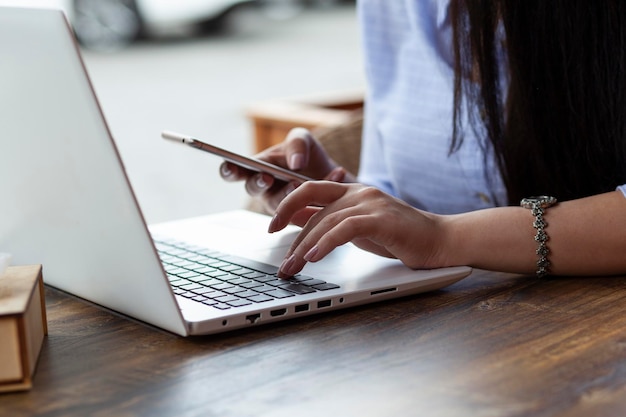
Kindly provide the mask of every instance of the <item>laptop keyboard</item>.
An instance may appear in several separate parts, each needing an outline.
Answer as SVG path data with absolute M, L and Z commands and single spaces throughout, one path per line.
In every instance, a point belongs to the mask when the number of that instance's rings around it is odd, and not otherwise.
M 155 245 L 175 294 L 222 310 L 291 297 L 298 295 L 339 288 L 339 285 L 302 275 L 298 275 L 288 280 L 277 278 L 278 268 L 270 265 L 179 242 L 155 240 Z

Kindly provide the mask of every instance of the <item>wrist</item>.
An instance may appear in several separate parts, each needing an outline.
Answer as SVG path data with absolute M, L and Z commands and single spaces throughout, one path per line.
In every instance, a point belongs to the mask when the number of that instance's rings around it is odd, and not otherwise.
M 534 239 L 535 232 L 527 209 L 520 207 L 500 207 L 447 216 L 441 218 L 442 250 L 445 254 L 445 261 L 448 266 L 466 265 L 482 269 L 496 270 L 505 272 L 534 273 L 536 261 L 536 243 Z

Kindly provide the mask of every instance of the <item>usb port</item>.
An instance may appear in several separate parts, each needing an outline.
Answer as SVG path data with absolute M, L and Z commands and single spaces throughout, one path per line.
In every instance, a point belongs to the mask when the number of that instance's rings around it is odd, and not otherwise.
M 310 310 L 309 309 L 309 304 L 301 304 L 303 305 L 299 305 L 295 306 L 294 310 L 296 313 L 306 311 Z
M 287 310 L 285 309 L 287 308 L 281 308 L 283 309 L 279 309 L 270 311 L 270 314 L 272 317 L 281 316 L 285 314 Z
M 318 308 L 322 308 L 331 306 L 332 301 L 330 299 L 328 300 L 323 300 L 318 302 L 317 305 Z

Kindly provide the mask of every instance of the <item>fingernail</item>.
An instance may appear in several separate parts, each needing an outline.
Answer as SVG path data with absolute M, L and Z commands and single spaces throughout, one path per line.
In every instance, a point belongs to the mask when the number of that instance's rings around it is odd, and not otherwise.
M 230 170 L 227 164 L 222 164 L 220 167 L 221 175 L 224 177 L 228 177 L 232 175 L 232 170 Z
M 278 225 L 280 221 L 278 214 L 274 214 L 274 215 L 268 227 L 268 231 L 269 233 L 273 233 L 278 230 Z
M 291 269 L 295 261 L 295 256 L 293 253 L 292 255 L 285 259 L 281 265 L 279 269 L 283 274 L 287 276 L 292 276 Z
M 317 245 L 315 245 L 304 255 L 303 259 L 308 262 L 314 262 L 315 257 L 319 251 L 319 249 Z
M 255 179 L 255 182 L 258 188 L 262 189 L 267 188 L 268 184 L 267 183 L 264 179 L 262 174 L 258 174 Z
M 294 153 L 290 158 L 290 168 L 293 170 L 299 170 L 303 168 L 304 160 L 304 155 L 301 153 Z

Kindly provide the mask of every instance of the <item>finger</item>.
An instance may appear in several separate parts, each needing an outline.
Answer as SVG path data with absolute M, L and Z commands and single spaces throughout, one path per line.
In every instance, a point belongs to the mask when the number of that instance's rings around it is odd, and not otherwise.
M 306 223 L 310 221 L 311 217 L 319 212 L 322 209 L 318 207 L 306 207 L 306 208 L 295 213 L 290 222 L 295 225 L 302 227 L 306 226 Z
M 328 181 L 337 182 L 342 182 L 346 179 L 347 171 L 342 167 L 338 167 L 334 169 L 324 178 L 324 179 Z
M 220 166 L 219 171 L 221 176 L 225 181 L 232 182 L 244 180 L 248 178 L 250 174 L 250 172 L 236 165 L 229 162 L 223 162 Z
M 298 171 L 303 169 L 309 165 L 311 149 L 314 146 L 315 142 L 311 133 L 306 129 L 299 127 L 290 130 L 285 139 L 285 156 L 288 168 L 295 171 Z
M 354 209 L 345 209 L 327 216 L 315 215 L 300 233 L 294 242 L 279 270 L 279 276 L 284 277 L 293 276 L 302 270 L 307 262 L 316 262 L 324 257 L 337 247 L 343 245 L 360 236 L 368 236 L 374 233 L 371 229 L 375 224 L 368 220 L 369 216 L 356 214 Z M 320 216 L 321 220 L 314 222 Z
M 311 181 L 302 184 L 291 193 L 284 198 L 276 208 L 274 221 L 271 223 L 270 233 L 280 230 L 286 226 L 291 220 L 295 214 L 309 206 L 314 206 L 323 207 L 335 201 L 344 195 L 347 191 L 347 185 L 339 183 L 324 181 Z
M 271 175 L 264 173 L 257 173 L 248 177 L 245 183 L 245 188 L 249 195 L 254 196 L 259 196 L 263 194 L 268 190 L 274 185 L 275 179 Z
M 373 220 L 370 215 L 353 215 L 347 214 L 338 221 L 326 218 L 320 222 L 315 229 L 308 234 L 298 247 L 293 250 L 297 258 L 301 258 L 307 262 L 317 262 L 327 255 L 333 250 L 338 247 L 359 238 L 367 237 L 369 241 L 377 236 L 376 228 L 378 223 Z
M 331 232 L 339 224 L 343 221 L 352 217 L 361 215 L 361 209 L 357 206 L 352 206 L 340 208 L 334 206 L 331 208 L 327 207 L 319 210 L 314 215 L 310 216 L 309 220 L 304 226 L 301 231 L 292 243 L 287 255 L 288 256 L 295 252 L 301 257 L 326 234 Z

